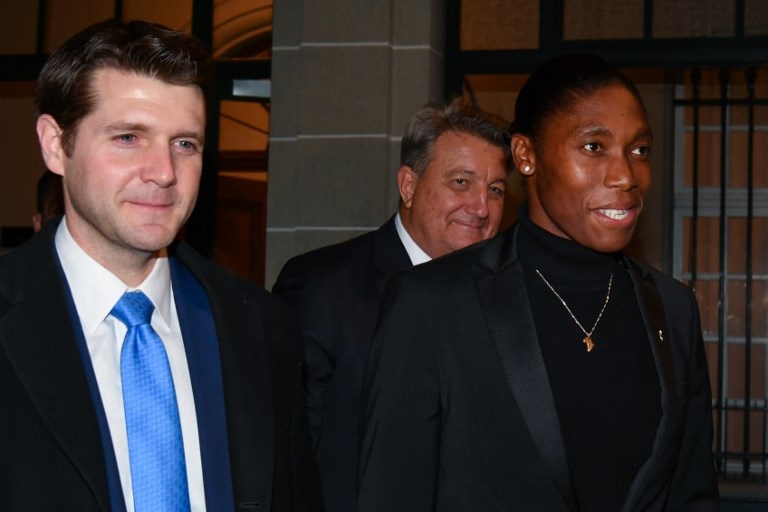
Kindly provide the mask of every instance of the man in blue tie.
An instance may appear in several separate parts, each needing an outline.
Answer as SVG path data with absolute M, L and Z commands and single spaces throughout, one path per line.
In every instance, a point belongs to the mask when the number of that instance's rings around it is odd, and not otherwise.
M 175 239 L 193 209 L 200 180 L 205 127 L 205 100 L 212 73 L 209 54 L 195 39 L 158 25 L 136 21 L 128 23 L 102 22 L 82 31 L 53 53 L 38 79 L 37 131 L 46 167 L 63 178 L 65 206 L 63 221 L 50 223 L 36 236 L 0 261 L 0 511 L 72 510 L 177 511 L 257 510 L 262 511 L 319 510 L 318 486 L 311 456 L 302 388 L 302 347 L 289 312 L 264 290 L 232 276 Z

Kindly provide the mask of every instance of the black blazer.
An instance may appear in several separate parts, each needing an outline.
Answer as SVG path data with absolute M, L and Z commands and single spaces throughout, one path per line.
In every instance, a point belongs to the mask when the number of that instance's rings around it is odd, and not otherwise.
M 322 483 L 326 512 L 348 512 L 354 510 L 360 398 L 364 368 L 385 285 L 392 274 L 413 266 L 397 233 L 393 217 L 377 230 L 336 245 L 328 246 L 293 258 L 287 262 L 280 273 L 272 291 L 286 301 L 298 315 L 304 339 L 307 380 L 307 403 L 314 449 Z
M 358 512 L 393 510 L 424 511 L 577 511 L 562 435 L 526 294 L 522 266 L 517 259 L 514 228 L 496 238 L 416 268 L 394 279 L 383 305 L 380 324 L 373 341 L 364 388 L 363 425 Z M 663 414 L 650 457 L 640 469 L 630 489 L 623 511 L 718 511 L 716 483 L 710 450 L 712 436 L 710 390 L 697 308 L 693 294 L 681 283 L 626 258 L 624 263 L 633 280 L 659 374 Z
M 110 510 L 106 464 L 95 411 L 77 344 L 75 330 L 68 306 L 67 289 L 53 243 L 55 224 L 0 260 L 0 436 L 0 511 L 72 510 L 87 511 Z M 289 310 L 262 289 L 236 278 L 180 243 L 172 257 L 189 270 L 205 290 L 213 314 L 220 352 L 232 484 L 236 510 L 319 510 L 319 490 L 311 457 L 301 382 L 302 351 L 298 333 L 291 328 L 293 321 Z

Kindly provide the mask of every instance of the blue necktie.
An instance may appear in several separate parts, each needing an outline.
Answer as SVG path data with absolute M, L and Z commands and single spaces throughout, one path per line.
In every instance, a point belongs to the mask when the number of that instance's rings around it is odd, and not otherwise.
M 132 484 L 135 511 L 190 511 L 185 461 L 179 415 L 171 372 L 163 343 L 150 324 L 154 307 L 151 301 L 140 291 L 125 293 L 114 307 L 110 314 L 126 325 L 127 331 L 121 351 L 121 372 Z

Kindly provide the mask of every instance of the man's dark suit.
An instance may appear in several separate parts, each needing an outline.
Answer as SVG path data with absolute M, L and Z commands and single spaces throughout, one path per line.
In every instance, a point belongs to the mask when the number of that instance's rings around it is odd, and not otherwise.
M 528 300 L 522 267 L 518 258 L 514 228 L 499 237 L 416 268 L 395 278 L 383 303 L 380 323 L 373 340 L 364 390 L 363 421 L 365 430 L 361 449 L 359 512 L 402 510 L 417 512 L 538 510 L 543 511 L 577 511 L 562 435 Z M 659 375 L 663 413 L 650 458 L 639 471 L 630 489 L 623 511 L 717 511 L 717 491 L 710 452 L 712 433 L 710 391 L 696 304 L 692 292 L 680 283 L 625 257 L 624 263 L 634 282 Z
M 221 510 L 224 506 L 216 502 L 214 484 L 217 472 L 231 473 L 235 510 L 319 510 L 319 494 L 311 458 L 301 382 L 302 351 L 298 334 L 289 327 L 293 319 L 288 309 L 258 287 L 237 279 L 180 243 L 171 259 L 171 275 L 197 406 L 208 510 Z M 95 407 L 77 341 L 79 325 L 73 325 L 66 283 L 55 251 L 53 239 L 57 221 L 27 243 L 0 259 L 0 414 L 0 511 L 67 510 L 111 510 L 109 488 L 116 489 L 110 480 Z M 211 453 L 203 415 L 208 413 L 196 376 L 204 380 L 210 361 L 197 360 L 194 347 L 218 341 L 228 444 L 229 468 L 220 466 L 226 455 Z M 200 340 L 185 327 L 191 315 L 213 314 L 216 340 Z M 198 282 L 205 291 L 202 303 L 186 296 L 185 290 Z M 195 283 L 177 282 L 184 273 Z
M 305 344 L 305 356 L 308 385 L 307 404 L 316 459 L 320 473 L 327 512 L 348 512 L 354 509 L 360 398 L 364 368 L 385 285 L 394 273 L 411 267 L 411 261 L 397 233 L 393 217 L 377 230 L 336 245 L 326 247 L 292 258 L 283 268 L 272 291 L 288 302 L 299 317 Z

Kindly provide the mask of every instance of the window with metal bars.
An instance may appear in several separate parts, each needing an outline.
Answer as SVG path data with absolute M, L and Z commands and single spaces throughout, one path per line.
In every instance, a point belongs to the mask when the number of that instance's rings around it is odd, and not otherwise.
M 689 284 L 695 291 L 699 304 L 712 384 L 715 439 L 713 448 L 718 472 L 722 478 L 750 479 L 765 482 L 768 459 L 768 85 L 768 68 L 725 69 L 694 69 L 688 73 L 684 84 L 677 87 L 674 103 L 675 114 L 674 217 L 674 275 Z

